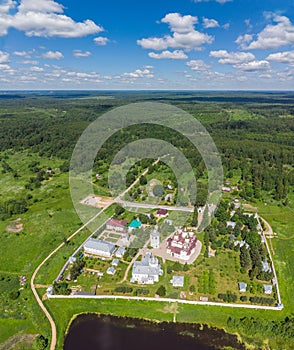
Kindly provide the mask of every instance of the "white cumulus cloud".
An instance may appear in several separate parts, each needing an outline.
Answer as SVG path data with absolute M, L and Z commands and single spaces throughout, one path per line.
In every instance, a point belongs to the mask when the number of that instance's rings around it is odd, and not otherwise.
M 10 57 L 8 53 L 3 51 L 0 51 L 0 64 L 6 63 L 9 62 L 9 57 Z
M 271 54 L 266 58 L 266 60 L 276 62 L 283 63 L 287 63 L 293 65 L 294 65 L 294 51 L 286 51 L 284 52 L 279 52 Z
M 141 46 L 146 49 L 159 50 L 165 50 L 169 48 L 188 50 L 201 50 L 202 45 L 212 43 L 214 39 L 213 37 L 205 33 L 200 32 L 194 29 L 194 25 L 198 21 L 197 17 L 192 16 L 188 15 L 184 16 L 178 13 L 169 13 L 160 21 L 168 24 L 173 35 L 166 35 L 162 37 L 155 37 L 145 38 L 137 40 L 137 44 Z
M 249 34 L 244 34 L 246 35 L 242 35 L 238 36 L 239 37 L 235 40 L 235 44 L 236 42 L 240 47 L 242 49 L 246 49 L 247 44 L 251 41 L 253 40 L 253 35 Z
M 210 19 L 203 17 L 203 24 L 204 28 L 214 28 L 219 27 L 219 25 L 218 21 L 214 19 Z
M 105 37 L 100 37 L 102 36 L 94 38 L 94 42 L 99 46 L 105 46 L 109 41 L 109 39 Z
M 261 61 L 255 60 L 254 61 L 246 62 L 239 64 L 234 65 L 233 67 L 239 69 L 243 71 L 249 72 L 253 72 L 262 70 L 266 70 L 270 69 L 270 65 L 268 61 L 264 60 L 259 60 Z
M 27 36 L 48 37 L 52 37 L 54 36 L 68 38 L 82 37 L 90 34 L 94 34 L 105 30 L 100 26 L 96 25 L 93 21 L 88 19 L 82 22 L 75 22 L 71 17 L 64 15 L 64 6 L 53 0 L 21 0 L 15 13 L 10 14 L 10 10 L 17 5 L 15 1 L 6 0 L 2 6 L 2 12 L 5 11 L 0 18 L 0 35 L 6 35 L 9 28 L 14 28 L 21 31 L 24 31 Z
M 282 46 L 289 45 L 294 45 L 294 26 L 291 22 L 289 18 L 285 16 L 275 16 L 273 20 L 276 24 L 270 24 L 265 27 L 261 32 L 257 34 L 257 39 L 251 42 L 247 45 L 246 49 L 274 49 Z
M 130 72 L 127 72 L 122 74 L 122 77 L 133 78 L 153 78 L 154 76 L 152 72 L 148 69 L 136 69 L 135 71 L 128 73 Z
M 64 57 L 62 53 L 58 51 L 49 51 L 45 53 L 42 56 L 42 58 L 49 59 L 55 59 L 59 60 L 63 58 Z
M 73 52 L 73 56 L 77 58 L 85 57 L 89 57 L 91 54 L 91 52 L 87 51 L 84 52 L 80 50 L 74 50 Z
M 45 70 L 41 67 L 36 66 L 32 66 L 30 69 L 31 71 L 36 72 L 42 72 Z
M 218 62 L 221 64 L 237 64 L 245 62 L 247 62 L 255 60 L 255 56 L 251 53 L 247 52 L 229 52 L 225 50 L 220 50 L 216 51 L 211 51 L 209 55 L 210 57 L 219 58 Z
M 190 70 L 196 71 L 200 71 L 205 70 L 210 68 L 210 66 L 206 64 L 203 60 L 192 60 L 186 63 L 186 65 L 192 69 Z
M 176 60 L 182 59 L 186 59 L 189 57 L 181 50 L 177 50 L 173 51 L 165 50 L 160 53 L 156 53 L 152 52 L 148 53 L 149 57 L 156 59 L 178 59 Z
M 183 16 L 178 13 L 170 13 L 165 16 L 165 17 L 161 19 L 161 22 L 169 25 L 171 31 L 173 32 L 182 33 L 186 33 L 190 32 L 194 30 L 194 24 L 198 23 L 198 18 L 195 16 L 187 15 Z

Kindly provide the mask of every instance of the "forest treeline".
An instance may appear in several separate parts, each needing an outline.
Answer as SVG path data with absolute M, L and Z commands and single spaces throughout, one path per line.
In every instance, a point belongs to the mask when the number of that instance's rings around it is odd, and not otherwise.
M 283 200 L 287 205 L 287 196 L 290 186 L 294 186 L 294 173 L 293 169 L 294 159 L 294 141 L 293 137 L 294 125 L 294 103 L 290 95 L 261 94 L 258 101 L 258 95 L 250 94 L 246 97 L 249 101 L 246 105 L 238 93 L 233 93 L 229 102 L 230 95 L 220 96 L 221 100 L 225 97 L 225 102 L 199 102 L 199 98 L 204 99 L 205 96 L 184 96 L 166 96 L 161 98 L 156 95 L 120 93 L 117 99 L 98 100 L 76 99 L 64 99 L 63 95 L 52 98 L 25 98 L 0 100 L 0 151 L 11 149 L 17 150 L 28 149 L 43 156 L 56 156 L 68 162 L 78 138 L 89 123 L 105 112 L 116 106 L 136 101 L 142 95 L 145 99 L 165 101 L 166 99 L 197 117 L 206 127 L 215 141 L 221 155 L 226 178 L 233 177 L 239 170 L 242 182 L 241 195 L 248 200 L 261 198 L 263 191 L 270 192 L 275 200 Z M 182 151 L 190 161 L 198 178 L 204 175 L 205 167 L 200 155 L 186 138 L 167 128 L 150 126 L 146 124 L 122 130 L 113 135 L 104 145 L 96 157 L 95 170 L 107 169 L 116 153 L 125 145 L 138 139 L 151 137 L 166 140 Z M 230 120 L 231 111 L 235 108 L 255 117 L 243 120 Z M 270 104 L 271 98 L 286 101 L 285 105 L 274 103 Z M 211 101 L 211 97 L 208 93 L 205 101 Z M 238 95 L 241 100 L 237 103 Z M 259 103 L 266 100 L 266 103 Z

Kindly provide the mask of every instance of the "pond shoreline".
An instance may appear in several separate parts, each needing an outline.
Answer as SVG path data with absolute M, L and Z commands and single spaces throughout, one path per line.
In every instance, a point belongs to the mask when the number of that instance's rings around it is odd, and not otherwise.
M 89 349 L 93 348 L 93 341 L 99 343 L 98 337 L 104 337 L 106 332 L 99 334 L 99 328 L 105 328 L 117 338 L 121 337 L 123 342 L 125 334 L 129 334 L 130 340 L 139 339 L 151 336 L 150 340 L 154 339 L 156 344 L 160 341 L 170 342 L 169 347 L 170 349 L 178 343 L 184 349 L 192 349 L 196 344 L 198 350 L 222 349 L 222 348 L 242 350 L 246 350 L 246 345 L 240 341 L 240 335 L 227 333 L 224 329 L 196 323 L 183 323 L 163 322 L 138 318 L 128 317 L 121 317 L 90 312 L 92 313 L 82 313 L 74 315 L 71 319 L 67 327 L 64 339 L 63 350 L 78 349 L 78 341 L 83 342 L 83 349 L 87 350 L 83 339 L 87 339 L 89 342 L 92 341 L 91 345 Z M 109 342 L 116 342 L 110 334 Z M 116 350 L 117 345 L 113 344 L 114 347 L 107 348 Z M 99 346 L 98 348 L 95 342 L 95 349 L 99 350 Z M 153 346 L 154 350 L 158 349 Z M 73 348 L 76 344 L 77 348 Z

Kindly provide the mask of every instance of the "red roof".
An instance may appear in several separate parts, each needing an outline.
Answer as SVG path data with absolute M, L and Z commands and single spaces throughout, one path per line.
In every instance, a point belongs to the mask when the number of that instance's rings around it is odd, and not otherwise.
M 122 227 L 122 228 L 126 227 L 127 223 L 127 221 L 125 220 L 121 220 L 113 218 L 110 218 L 107 222 L 106 224 L 110 226 L 118 227 Z
M 157 215 L 167 215 L 168 211 L 168 210 L 160 208 L 159 210 L 158 208 Z

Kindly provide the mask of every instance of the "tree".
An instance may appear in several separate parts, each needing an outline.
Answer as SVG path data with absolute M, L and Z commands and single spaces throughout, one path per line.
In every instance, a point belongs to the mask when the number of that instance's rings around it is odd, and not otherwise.
M 42 335 L 40 335 L 36 337 L 34 341 L 33 348 L 37 350 L 43 350 L 47 349 L 48 345 L 48 338 L 46 338 Z
M 243 245 L 240 249 L 240 263 L 241 267 L 245 268 L 246 269 L 250 267 L 251 265 L 251 260 L 250 256 L 249 249 L 246 248 L 246 245 Z
M 164 297 L 166 294 L 166 288 L 162 285 L 160 286 L 159 287 L 156 292 L 156 294 L 162 297 Z
M 58 282 L 60 283 L 54 282 L 53 287 L 53 294 L 58 295 L 69 295 L 71 291 L 68 287 L 68 283 L 64 282 Z
M 124 213 L 125 211 L 125 210 L 121 205 L 117 204 L 115 210 L 115 216 L 117 216 L 117 217 Z
M 70 275 L 72 280 L 75 280 L 81 273 L 81 271 L 85 265 L 85 262 L 81 259 L 77 259 L 73 264 L 73 265 L 70 270 Z
M 190 285 L 189 287 L 189 291 L 192 293 L 193 293 L 197 290 L 196 289 L 195 285 Z
M 197 227 L 198 223 L 198 211 L 197 207 L 194 207 L 193 218 L 192 216 L 191 226 L 196 227 Z
M 147 178 L 145 176 L 141 176 L 139 182 L 141 186 L 142 184 L 142 186 L 147 184 Z
M 164 195 L 164 190 L 162 186 L 163 185 L 158 184 L 154 186 L 153 191 L 154 196 L 158 197 L 162 197 L 163 193 Z

